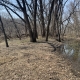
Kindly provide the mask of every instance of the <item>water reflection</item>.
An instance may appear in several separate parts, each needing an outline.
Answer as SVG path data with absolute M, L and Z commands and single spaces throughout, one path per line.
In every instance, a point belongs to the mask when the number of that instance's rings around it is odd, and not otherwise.
M 76 60 L 80 61 L 80 41 L 68 41 L 64 42 L 64 46 L 63 44 L 58 50 L 61 54 L 62 52 L 64 56 L 65 55 L 74 60 L 75 62 Z

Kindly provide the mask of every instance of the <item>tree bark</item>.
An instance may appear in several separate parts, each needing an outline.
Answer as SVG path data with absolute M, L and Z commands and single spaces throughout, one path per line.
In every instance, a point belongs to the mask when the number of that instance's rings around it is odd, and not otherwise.
M 43 7 L 42 0 L 38 0 L 40 1 L 40 11 L 41 19 L 40 17 L 41 21 L 42 33 L 42 37 L 45 37 L 45 27 L 44 18 L 43 11 Z
M 6 45 L 6 47 L 9 47 L 6 34 L 5 31 L 3 24 L 1 17 L 0 15 L 0 20 L 2 28 L 2 30 L 4 34 L 5 41 Z
M 51 8 L 49 14 L 49 19 L 47 27 L 47 30 L 46 41 L 48 41 L 49 29 L 50 24 L 51 20 L 51 15 L 53 10 L 54 4 L 54 0 L 53 0 L 51 6 Z
M 23 13 L 25 18 L 25 23 L 29 31 L 30 36 L 30 40 L 31 42 L 35 42 L 35 38 L 34 40 L 33 34 L 30 23 L 28 17 L 26 9 L 26 5 L 25 0 L 22 0 L 23 8 L 22 6 L 19 1 L 20 0 L 17 0 L 17 2 Z
M 33 8 L 34 6 L 34 21 L 33 34 L 34 42 L 36 42 L 37 34 L 36 21 L 37 8 L 37 0 L 35 0 L 33 4 L 34 4 Z

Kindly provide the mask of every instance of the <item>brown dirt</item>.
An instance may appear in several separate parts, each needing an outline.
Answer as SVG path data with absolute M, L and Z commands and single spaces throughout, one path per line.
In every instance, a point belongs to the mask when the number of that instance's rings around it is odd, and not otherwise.
M 59 55 L 57 51 L 56 52 L 55 47 L 57 47 L 61 45 L 62 44 L 55 41 L 52 41 L 47 43 L 47 42 L 38 41 L 37 43 L 33 43 L 29 42 L 25 39 L 24 39 L 20 41 L 18 40 L 13 40 L 9 41 L 10 47 L 8 48 L 6 48 L 4 42 L 0 43 L 0 80 L 80 80 L 80 72 L 76 71 L 72 66 L 72 63 L 68 60 L 63 57 L 64 56 Z

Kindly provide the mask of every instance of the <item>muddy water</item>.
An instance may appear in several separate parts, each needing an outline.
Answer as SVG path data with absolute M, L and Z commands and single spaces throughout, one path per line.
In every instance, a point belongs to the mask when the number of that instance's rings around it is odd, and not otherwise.
M 64 44 L 57 50 L 65 56 L 75 61 L 80 61 L 80 41 L 68 40 L 70 41 L 66 40 L 68 41 L 64 41 Z

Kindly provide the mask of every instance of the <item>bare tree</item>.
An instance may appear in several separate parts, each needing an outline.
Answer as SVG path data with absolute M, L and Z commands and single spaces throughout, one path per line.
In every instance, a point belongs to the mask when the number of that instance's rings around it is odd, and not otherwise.
M 51 8 L 50 9 L 48 18 L 49 20 L 48 21 L 47 30 L 46 41 L 48 41 L 49 29 L 50 24 L 51 20 L 51 15 L 53 10 L 54 4 L 54 0 L 53 0 L 51 4 Z
M 35 42 L 36 42 L 37 34 L 36 21 L 37 8 L 37 0 L 35 0 L 34 3 L 34 22 L 33 33 L 33 37 Z
M 41 24 L 42 37 L 45 37 L 45 27 L 44 18 L 43 11 L 43 7 L 42 0 L 39 0 L 40 4 L 40 14 L 41 18 L 40 16 Z
M 21 41 L 21 38 L 20 33 L 14 20 L 11 14 L 7 8 L 5 7 L 6 10 L 10 16 L 15 27 L 17 31 L 15 32 L 18 33 L 17 35 Z
M 0 20 L 2 28 L 2 30 L 4 34 L 5 39 L 6 47 L 9 47 L 6 34 L 5 31 L 3 24 L 1 17 L 0 15 Z

